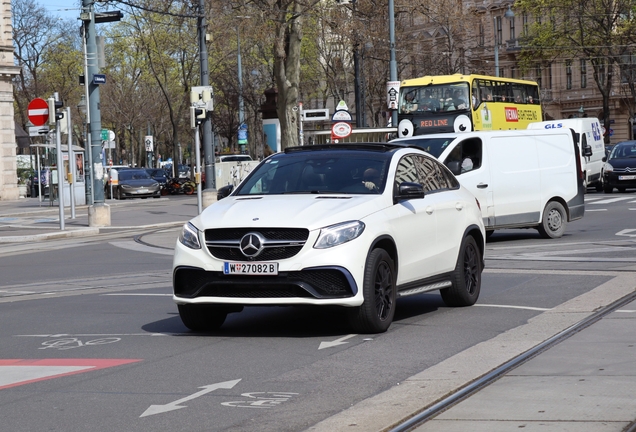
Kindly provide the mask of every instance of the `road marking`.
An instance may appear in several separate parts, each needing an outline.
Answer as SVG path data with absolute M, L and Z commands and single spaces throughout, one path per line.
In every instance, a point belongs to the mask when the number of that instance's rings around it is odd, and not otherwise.
M 72 375 L 95 370 L 118 366 L 143 361 L 140 359 L 40 359 L 36 360 L 26 359 L 16 359 L 4 360 L 0 359 L 0 390 L 28 384 L 49 379 Z
M 624 229 L 615 234 L 615 235 L 619 236 L 636 237 L 636 229 Z
M 238 401 L 222 402 L 221 405 L 230 407 L 243 408 L 251 408 L 266 409 L 275 407 L 287 401 L 292 397 L 299 394 L 298 393 L 286 392 L 250 392 L 241 394 L 241 396 L 248 398 L 247 400 Z
M 191 395 L 167 404 L 165 405 L 151 405 L 140 417 L 144 417 L 180 409 L 188 407 L 179 404 L 195 399 L 208 393 L 218 389 L 231 389 L 242 380 L 238 379 L 236 380 L 223 382 L 205 386 L 199 388 L 202 390 Z
M 115 242 L 109 242 L 110 245 L 124 249 L 136 251 L 141 252 L 146 252 L 165 255 L 174 255 L 174 251 L 169 249 L 152 247 L 133 241 L 117 241 Z
M 601 204 L 608 204 L 616 202 L 623 201 L 630 199 L 632 199 L 632 197 L 619 197 L 617 198 L 605 199 L 598 201 L 593 201 L 589 203 L 594 205 Z
M 474 306 L 486 307 L 501 308 L 520 309 L 536 311 L 548 311 L 552 309 L 548 308 L 529 307 L 523 306 L 505 305 L 487 304 L 475 304 Z
M 48 338 L 76 337 L 108 337 L 131 336 L 165 336 L 170 334 L 168 333 L 131 333 L 129 334 L 35 334 L 17 335 L 14 336 L 18 337 L 25 337 Z
M 320 350 L 325 348 L 329 348 L 348 343 L 349 342 L 343 342 L 347 339 L 349 339 L 357 335 L 355 334 L 351 334 L 340 338 L 333 341 L 321 342 L 318 349 Z

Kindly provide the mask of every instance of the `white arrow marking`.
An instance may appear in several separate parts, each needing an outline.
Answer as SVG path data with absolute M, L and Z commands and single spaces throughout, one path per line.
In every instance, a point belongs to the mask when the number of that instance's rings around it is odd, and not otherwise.
M 621 231 L 615 234 L 618 236 L 621 236 L 636 237 L 636 229 L 625 229 Z
M 357 335 L 355 334 L 351 334 L 340 338 L 333 341 L 325 342 L 321 342 L 319 346 L 319 350 L 326 348 L 330 348 L 339 345 L 348 343 L 349 342 L 344 342 L 345 340 L 353 337 Z
M 217 389 L 232 389 L 241 379 L 236 380 L 228 381 L 200 387 L 202 390 L 191 395 L 175 401 L 165 405 L 151 405 L 139 418 L 185 408 L 187 407 L 178 405 L 204 395 Z

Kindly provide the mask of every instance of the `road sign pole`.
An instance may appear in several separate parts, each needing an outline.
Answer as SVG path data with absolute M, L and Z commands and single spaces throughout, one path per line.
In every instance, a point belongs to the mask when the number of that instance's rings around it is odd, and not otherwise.
M 55 112 L 48 114 L 55 117 L 56 141 L 57 163 L 57 173 L 58 195 L 59 212 L 60 226 L 60 230 L 64 231 L 65 227 L 64 202 L 64 181 L 63 170 L 64 172 L 63 156 L 61 146 L 61 139 L 60 122 Z M 59 97 L 56 91 L 54 95 L 55 100 L 58 101 Z M 52 184 L 50 184 L 49 194 L 52 194 L 51 188 Z

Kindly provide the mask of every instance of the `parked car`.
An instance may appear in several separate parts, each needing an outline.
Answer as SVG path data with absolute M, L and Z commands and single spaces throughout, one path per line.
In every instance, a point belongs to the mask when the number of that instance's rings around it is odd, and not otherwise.
M 164 169 L 160 168 L 147 168 L 146 170 L 152 179 L 156 181 L 161 185 L 165 185 L 168 181 L 168 177 L 167 173 Z
M 398 144 L 371 144 L 307 145 L 288 149 L 264 160 L 225 198 L 209 206 L 199 215 L 184 225 L 176 245 L 173 262 L 173 293 L 183 323 L 193 331 L 208 331 L 220 327 L 228 314 L 251 305 L 311 305 L 344 307 L 355 333 L 385 332 L 392 322 L 398 297 L 438 290 L 448 306 L 468 306 L 474 304 L 479 296 L 485 243 L 485 233 L 478 202 L 440 162 L 422 150 Z
M 251 161 L 253 160 L 250 155 L 242 154 L 238 154 L 234 155 L 223 155 L 219 156 L 217 161 L 220 162 L 234 162 Z
M 626 141 L 617 143 L 613 148 L 609 156 L 603 158 L 604 165 L 603 172 L 603 189 L 605 193 L 612 193 L 615 187 L 619 192 L 623 192 L 628 188 L 636 188 L 636 140 L 632 141 Z
M 159 183 L 151 178 L 147 171 L 141 168 L 129 168 L 125 169 L 117 170 L 117 184 L 112 184 L 112 197 L 111 194 L 111 187 L 108 183 L 105 187 L 105 193 L 108 198 L 114 197 L 119 200 L 127 198 L 141 197 L 145 198 L 149 197 L 158 198 L 161 196 Z

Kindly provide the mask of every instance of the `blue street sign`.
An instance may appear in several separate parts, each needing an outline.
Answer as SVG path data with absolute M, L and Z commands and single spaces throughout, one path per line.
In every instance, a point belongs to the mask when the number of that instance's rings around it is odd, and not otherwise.
M 105 84 L 106 82 L 106 75 L 102 74 L 94 74 L 93 77 L 93 83 L 94 85 Z

